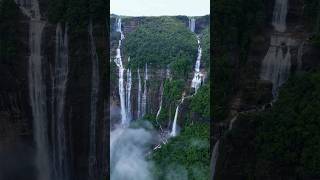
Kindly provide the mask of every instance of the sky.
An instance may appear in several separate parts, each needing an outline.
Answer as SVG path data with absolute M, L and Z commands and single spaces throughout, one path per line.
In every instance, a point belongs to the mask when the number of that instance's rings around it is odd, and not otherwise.
M 172 15 L 176 15 L 199 16 L 206 15 L 210 14 L 210 0 L 110 0 L 110 13 L 113 14 L 129 16 L 153 16 Z

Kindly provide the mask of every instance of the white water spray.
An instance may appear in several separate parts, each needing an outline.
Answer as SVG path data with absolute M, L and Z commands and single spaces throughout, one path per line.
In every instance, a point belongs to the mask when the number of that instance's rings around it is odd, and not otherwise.
M 272 23 L 276 31 L 281 32 L 287 31 L 286 30 L 286 22 L 288 7 L 288 0 L 276 0 L 275 2 L 273 14 L 273 21 Z
M 99 85 L 99 62 L 94 39 L 93 32 L 92 21 L 90 21 L 89 28 L 90 50 L 92 64 L 91 91 L 91 109 L 90 130 L 90 137 L 89 158 L 89 175 L 88 173 L 89 180 L 94 180 L 96 177 L 97 160 L 96 153 L 97 155 L 96 146 L 96 139 L 97 117 L 97 105 L 98 101 Z
M 142 100 L 142 117 L 146 114 L 147 98 L 147 85 L 148 75 L 148 71 L 147 64 L 145 65 L 145 69 L 144 84 L 144 90 Z
M 197 35 L 198 49 L 198 54 L 195 66 L 194 74 L 194 78 L 193 76 L 191 87 L 195 89 L 195 94 L 201 85 L 203 75 L 200 71 L 201 60 L 202 54 L 202 49 L 200 43 L 200 39 Z
M 177 121 L 179 112 L 179 108 L 181 104 L 182 104 L 184 100 L 184 95 L 181 100 L 181 101 L 176 108 L 174 119 L 171 132 L 170 135 L 170 136 L 175 137 L 177 134 Z
M 141 82 L 140 70 L 138 68 L 138 98 L 137 103 L 138 101 L 138 106 L 137 117 L 138 119 L 141 118 L 141 93 L 142 89 Z
M 114 60 L 118 68 L 119 72 L 119 94 L 120 98 L 121 116 L 121 123 L 122 125 L 126 125 L 128 123 L 127 118 L 127 113 L 125 101 L 125 97 L 124 80 L 124 70 L 125 70 L 123 66 L 121 54 L 121 44 L 123 39 L 125 38 L 123 33 L 121 29 L 121 18 L 118 18 L 116 24 L 117 22 L 117 33 L 118 31 L 121 35 L 121 39 L 119 41 L 119 45 L 118 45 L 116 58 Z
M 52 161 L 53 167 L 53 175 L 54 179 L 64 180 L 68 180 L 70 178 L 69 173 L 68 152 L 66 135 L 65 118 L 64 112 L 65 106 L 65 97 L 68 78 L 68 27 L 69 26 L 65 25 L 64 35 L 62 31 L 61 24 L 59 23 L 56 29 L 56 44 L 55 63 L 53 80 L 52 89 L 52 139 L 53 153 Z
M 195 22 L 196 22 L 195 18 L 190 18 L 189 21 L 189 29 L 193 32 L 195 32 Z
M 39 4 L 38 0 L 31 0 L 28 4 L 18 0 L 15 0 L 23 14 L 29 18 L 29 47 L 30 51 L 29 62 L 28 76 L 29 84 L 29 93 L 33 119 L 33 127 L 34 137 L 36 152 L 35 162 L 38 172 L 37 179 L 42 180 L 50 180 L 51 169 L 49 161 L 48 144 L 48 128 L 47 109 L 46 88 L 43 76 L 42 61 L 41 47 L 43 30 L 45 26 L 45 22 L 41 20 L 41 16 Z
M 131 108 L 131 94 L 132 80 L 132 76 L 131 71 L 129 68 L 127 71 L 127 76 L 126 91 L 126 104 L 127 108 L 126 106 L 127 112 L 127 121 L 130 122 L 132 117 Z
M 273 15 L 273 21 L 272 23 L 276 31 L 280 32 L 271 36 L 271 40 L 269 49 L 262 63 L 262 67 L 260 77 L 264 80 L 268 80 L 273 83 L 273 87 L 272 91 L 275 98 L 279 88 L 288 78 L 290 74 L 291 62 L 291 56 L 290 47 L 292 44 L 292 40 L 285 36 L 283 33 L 286 29 L 287 4 L 287 0 L 276 0 Z

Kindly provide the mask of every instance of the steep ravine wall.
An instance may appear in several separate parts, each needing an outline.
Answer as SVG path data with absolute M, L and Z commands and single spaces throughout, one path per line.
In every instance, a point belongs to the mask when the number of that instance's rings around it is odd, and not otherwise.
M 160 98 L 160 92 L 161 86 L 164 82 L 166 80 L 167 68 L 158 68 L 157 65 L 148 65 L 148 76 L 149 80 L 147 82 L 147 115 L 156 115 L 159 108 Z M 111 57 L 110 65 L 111 69 L 110 70 L 110 98 L 111 106 L 116 107 L 119 112 L 120 104 L 118 81 L 118 70 L 113 60 L 115 56 L 118 45 L 118 40 L 120 37 L 119 33 L 116 32 L 116 20 L 117 16 L 113 15 L 110 19 L 110 31 L 111 29 L 110 50 Z M 122 17 L 122 27 L 124 35 L 126 36 L 137 29 L 139 26 L 147 20 L 153 20 L 149 17 Z M 134 119 L 138 118 L 137 117 L 138 103 L 138 74 L 137 69 L 132 69 L 132 74 L 131 104 Z M 199 34 L 203 30 L 208 27 L 209 21 L 209 16 L 204 16 L 197 19 L 195 32 Z M 179 119 L 183 119 L 189 115 L 188 111 L 188 107 L 190 102 L 187 99 L 183 104 L 179 114 Z M 187 79 L 184 84 L 184 90 L 188 95 L 190 92 L 191 82 L 193 75 L 193 71 L 191 71 L 185 79 Z M 177 16 L 176 18 L 181 21 L 185 24 L 186 28 L 188 28 L 189 19 L 185 16 Z M 142 90 L 143 92 L 145 71 L 143 67 L 139 69 L 141 80 Z M 175 113 L 176 105 L 173 105 L 170 109 L 168 121 L 172 121 Z M 122 48 L 121 53 L 123 57 L 122 59 L 125 65 L 128 60 L 124 48 Z M 124 84 L 126 84 L 127 75 L 126 77 L 126 70 L 124 73 Z M 126 44 L 126 39 L 124 39 L 122 44 Z M 181 125 L 185 122 L 179 122 L 179 125 Z M 113 119 L 120 119 L 120 112 L 119 117 Z M 204 66 L 202 63 L 202 69 Z M 168 125 L 168 122 L 164 123 Z M 194 59 L 195 64 L 196 59 Z
M 28 80 L 29 42 L 29 26 L 28 19 L 21 13 L 19 20 L 16 24 L 19 33 L 17 36 L 19 41 L 19 45 L 17 59 L 7 62 L 0 60 L 0 80 L 3 85 L 0 89 L 0 164 L 1 171 L 0 178 L 14 179 L 35 180 L 36 176 L 34 161 L 35 151 L 33 136 L 33 121 L 28 88 L 29 84 Z M 88 171 L 88 159 L 90 111 L 90 100 L 92 61 L 90 57 L 89 35 L 87 30 L 80 32 L 74 31 L 73 27 L 69 27 L 69 71 L 66 90 L 66 102 L 64 111 L 65 119 L 67 147 L 71 150 L 67 153 L 70 159 L 70 172 L 72 179 L 82 180 L 87 179 Z M 106 77 L 106 63 L 108 54 L 107 47 L 107 30 L 106 21 L 93 23 L 93 32 L 99 60 L 99 72 L 100 80 L 97 110 L 97 127 L 96 132 L 97 136 L 96 141 L 104 143 L 96 143 L 98 162 L 96 169 L 97 178 L 101 180 L 106 173 L 107 165 L 105 161 L 108 155 L 106 149 L 107 144 L 106 135 L 108 131 L 105 115 L 105 103 L 107 102 L 106 89 L 107 80 Z M 42 62 L 43 75 L 45 82 L 47 95 L 48 123 L 48 135 L 51 140 L 51 101 L 52 75 L 54 71 L 55 51 L 55 34 L 57 25 L 47 21 L 43 32 L 42 41 L 42 53 L 43 57 Z M 46 15 L 48 2 L 43 0 L 40 4 L 43 20 L 47 19 Z M 52 142 L 49 140 L 49 153 L 51 153 Z M 25 157 L 19 157 L 21 153 Z M 9 167 L 5 164 L 11 164 Z M 21 178 L 19 174 L 24 175 Z
M 215 170 L 215 180 L 234 179 L 248 179 L 247 175 L 252 172 L 244 172 L 250 170 L 260 173 L 253 176 L 257 179 L 278 179 L 282 177 L 276 177 L 264 176 L 263 171 L 263 167 L 254 167 L 255 158 L 254 143 L 253 139 L 255 135 L 256 127 L 255 123 L 249 119 L 237 118 L 234 123 L 232 131 L 228 131 L 231 120 L 235 115 L 250 112 L 262 111 L 263 105 L 268 105 L 263 108 L 271 108 L 268 104 L 272 99 L 272 82 L 261 80 L 260 77 L 262 62 L 268 50 L 270 43 L 271 35 L 275 33 L 271 24 L 274 4 L 274 1 L 267 1 L 265 4 L 266 23 L 261 27 L 259 27 L 257 32 L 251 37 L 250 46 L 248 50 L 248 55 L 245 63 L 235 67 L 234 73 L 238 77 L 236 85 L 229 104 L 229 116 L 224 120 L 214 123 L 214 140 L 220 139 L 219 154 Z M 319 66 L 320 49 L 312 44 L 310 40 L 312 32 L 305 20 L 303 16 L 304 10 L 304 6 L 303 1 L 295 0 L 288 0 L 287 29 L 284 35 L 290 40 L 291 66 L 290 75 L 315 69 Z M 235 59 L 234 64 L 240 64 L 237 51 L 233 52 Z M 233 133 L 240 135 L 242 136 L 234 136 Z M 286 52 L 287 47 L 282 50 Z

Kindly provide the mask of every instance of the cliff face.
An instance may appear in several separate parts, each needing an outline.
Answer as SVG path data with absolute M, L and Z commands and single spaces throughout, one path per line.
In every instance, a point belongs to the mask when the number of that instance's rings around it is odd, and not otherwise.
M 148 67 L 147 96 L 146 115 L 150 115 L 155 116 L 158 112 L 161 99 L 161 94 L 163 90 L 163 85 L 166 80 L 172 78 L 172 71 L 169 76 L 167 74 L 168 68 L 159 68 L 160 65 L 156 64 L 150 64 Z M 119 80 L 118 82 L 119 72 L 117 67 L 113 61 L 116 55 L 116 49 L 117 49 L 120 37 L 120 33 L 116 32 L 116 16 L 111 16 L 110 23 L 111 36 L 110 49 L 111 58 L 110 65 L 110 77 L 111 75 L 110 84 L 110 100 L 112 105 L 117 111 L 119 116 L 112 119 L 116 120 L 121 119 L 120 114 Z M 152 21 L 152 17 L 122 17 L 122 30 L 125 36 L 127 36 L 148 21 Z M 137 119 L 138 105 L 138 78 L 138 72 L 137 67 L 131 70 L 132 75 L 131 100 L 131 107 L 133 119 Z M 209 16 L 204 16 L 202 17 L 198 17 L 195 24 L 195 33 L 201 34 L 204 29 L 208 27 L 209 23 Z M 185 80 L 183 84 L 185 93 L 190 94 L 191 81 L 193 77 L 193 71 L 190 71 L 184 78 Z M 170 128 L 174 115 L 177 103 L 176 102 L 172 104 L 168 113 L 169 118 L 162 125 L 165 127 Z M 178 119 L 184 119 L 190 115 L 185 113 L 188 112 L 188 107 L 190 102 L 186 100 L 181 108 Z M 121 48 L 122 60 L 125 67 L 128 62 L 128 52 L 125 51 L 124 45 L 127 41 L 126 38 L 122 41 L 122 50 Z M 143 94 L 144 88 L 145 68 L 140 68 L 139 71 L 141 80 L 142 92 Z M 185 16 L 174 17 L 184 24 L 187 29 L 189 25 L 189 18 Z M 124 73 L 124 88 L 126 88 L 127 76 L 127 69 Z M 203 63 L 201 68 L 207 68 Z M 179 122 L 180 126 L 186 122 Z M 192 63 L 194 65 L 196 59 L 194 59 Z
M 33 120 L 32 109 L 29 94 L 29 89 L 30 83 L 28 79 L 29 59 L 30 52 L 29 43 L 29 19 L 21 13 L 16 24 L 18 31 L 17 58 L 10 60 L 0 60 L 0 82 L 6 85 L 0 86 L 0 168 L 5 170 L 0 172 L 0 179 L 17 179 L 32 180 L 36 179 L 35 155 L 36 151 L 33 129 L 35 125 Z M 65 138 L 68 150 L 66 158 L 70 161 L 70 171 L 71 179 L 83 180 L 88 178 L 89 130 L 91 110 L 90 109 L 91 98 L 90 100 L 92 68 L 92 60 L 90 55 L 89 32 L 85 30 L 79 33 L 74 27 L 69 27 L 68 33 L 69 49 L 69 71 L 67 79 L 64 112 L 66 132 Z M 101 179 L 106 175 L 108 154 L 107 146 L 108 142 L 107 134 L 108 130 L 108 125 L 105 113 L 107 99 L 106 92 L 106 85 L 107 81 L 106 76 L 107 68 L 106 63 L 108 54 L 107 47 L 107 31 L 105 22 L 93 22 L 93 34 L 99 61 L 99 83 L 97 108 L 96 145 L 97 150 L 96 154 L 98 161 L 96 165 L 96 178 Z M 53 136 L 54 132 L 52 124 L 56 120 L 52 118 L 52 91 L 53 77 L 55 69 L 56 35 L 56 24 L 47 21 L 47 14 L 48 2 L 44 0 L 40 2 L 42 18 L 46 23 L 42 36 L 41 44 L 42 66 L 42 75 L 46 89 L 48 130 L 47 134 L 49 139 L 49 157 L 53 151 Z M 18 155 L 23 153 L 23 158 Z M 66 24 L 62 23 L 63 29 Z
M 291 56 L 290 60 L 291 64 L 290 72 L 290 76 L 315 69 L 319 66 L 319 48 L 315 46 L 310 39 L 313 33 L 304 17 L 305 9 L 304 1 L 294 0 L 288 0 L 288 13 L 286 19 L 286 23 L 287 27 L 285 32 L 277 33 L 272 25 L 273 8 L 275 1 L 266 1 L 264 4 L 265 15 L 267 16 L 265 24 L 258 28 L 255 34 L 251 36 L 246 59 L 246 62 L 239 62 L 239 49 L 232 52 L 236 58 L 233 59 L 234 69 L 235 88 L 228 106 L 229 115 L 226 119 L 214 124 L 214 133 L 215 141 L 220 138 L 218 160 L 215 169 L 215 180 L 232 179 L 282 179 L 292 179 L 294 175 L 290 176 L 288 172 L 282 172 L 284 177 L 273 176 L 264 172 L 264 168 L 256 157 L 258 150 L 254 148 L 257 142 L 253 141 L 257 133 L 256 127 L 259 122 L 253 120 L 249 112 L 262 112 L 272 107 L 268 104 L 272 99 L 272 85 L 271 81 L 261 80 L 261 73 L 264 59 L 268 53 L 270 47 L 272 36 L 281 36 L 289 41 L 284 41 L 280 46 L 285 55 L 289 50 Z M 242 114 L 249 114 L 243 117 Z M 270 127 L 275 129 L 278 127 Z M 234 120 L 231 119 L 236 116 Z
M 29 49 L 28 46 L 28 32 L 25 31 L 29 26 L 27 19 L 19 12 L 18 17 L 19 21 L 16 25 L 17 35 L 17 40 L 19 47 L 17 50 L 16 59 L 0 59 L 0 81 L 2 84 L 0 87 L 0 163 L 1 170 L 0 175 L 0 179 L 5 179 L 8 177 L 15 179 L 21 179 L 25 178 L 30 180 L 34 178 L 34 172 L 32 160 L 34 156 L 33 139 L 33 131 L 32 116 L 29 96 L 27 71 L 28 63 L 27 58 Z M 17 175 L 18 170 L 26 175 Z

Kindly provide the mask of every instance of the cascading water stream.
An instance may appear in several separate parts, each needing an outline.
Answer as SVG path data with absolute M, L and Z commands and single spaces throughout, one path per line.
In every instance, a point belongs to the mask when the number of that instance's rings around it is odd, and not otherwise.
M 189 21 L 189 29 L 193 32 L 195 32 L 195 18 L 190 18 Z
M 197 35 L 198 50 L 196 62 L 194 72 L 194 76 L 192 80 L 191 87 L 195 89 L 195 94 L 199 88 L 200 87 L 202 82 L 202 78 L 203 74 L 200 71 L 201 60 L 202 54 L 202 50 L 200 42 L 200 37 Z M 193 18 L 189 19 L 189 27 L 192 32 L 194 32 L 195 28 L 195 20 L 196 19 Z
M 214 148 L 212 153 L 212 157 L 211 162 L 212 162 L 211 166 L 212 170 L 211 169 L 212 175 L 212 180 L 214 180 L 216 165 L 217 160 L 218 158 L 219 152 L 219 148 L 220 140 L 219 140 L 215 143 Z
M 141 81 L 140 71 L 139 68 L 137 74 L 138 72 L 138 101 L 137 99 L 138 104 L 137 117 L 139 120 L 141 117 L 141 94 L 142 90 Z
M 58 24 L 56 30 L 56 44 L 55 63 L 53 80 L 52 89 L 52 137 L 53 155 L 52 159 L 53 169 L 53 175 L 54 179 L 64 180 L 68 180 L 70 177 L 69 173 L 68 152 L 66 136 L 65 118 L 64 114 L 65 102 L 65 97 L 68 78 L 68 32 L 68 28 L 66 24 L 64 34 L 63 34 L 60 22 Z
M 33 122 L 33 133 L 35 144 L 36 153 L 35 158 L 35 162 L 37 169 L 38 174 L 37 175 L 37 180 L 51 180 L 51 170 L 49 158 L 48 144 L 48 130 L 47 107 L 46 88 L 43 76 L 45 74 L 42 65 L 42 57 L 41 50 L 42 36 L 43 30 L 45 26 L 45 22 L 41 20 L 40 8 L 38 0 L 33 0 L 26 2 L 15 0 L 23 14 L 29 18 L 29 47 L 30 51 L 29 62 L 28 76 L 29 84 L 29 89 L 30 101 L 32 110 Z
M 142 106 L 141 104 L 142 112 L 142 117 L 146 114 L 147 98 L 147 85 L 148 75 L 148 71 L 147 64 L 145 65 L 145 69 L 144 84 L 144 90 L 142 98 Z
M 175 137 L 177 134 L 177 121 L 179 110 L 180 105 L 182 104 L 184 100 L 184 95 L 181 100 L 181 101 L 176 108 L 174 119 L 171 132 L 170 135 L 170 136 Z
M 163 132 L 163 130 L 160 123 L 158 121 L 159 116 L 162 108 L 163 94 L 163 84 L 162 82 L 160 89 L 160 101 L 159 108 L 156 115 L 156 119 L 157 123 L 159 126 L 161 131 Z
M 281 32 L 285 32 L 286 30 L 286 20 L 288 8 L 288 0 L 276 0 L 275 3 L 273 14 L 273 19 L 272 23 L 276 31 Z
M 284 33 L 286 29 L 286 21 L 288 4 L 288 0 L 276 0 L 273 15 L 273 20 L 272 25 L 273 23 L 274 29 L 278 32 L 271 35 L 270 47 L 266 55 L 263 60 L 262 65 L 261 71 L 260 78 L 264 80 L 268 80 L 272 82 L 273 86 L 272 92 L 274 97 L 276 97 L 279 88 L 288 78 L 290 74 L 291 62 L 291 56 L 290 47 L 292 44 L 292 40 L 286 37 Z
M 131 71 L 129 68 L 127 71 L 127 77 L 126 92 L 126 104 L 127 108 L 126 106 L 127 112 L 127 121 L 130 122 L 132 117 L 131 112 L 131 94 L 132 80 L 132 76 Z
M 91 91 L 91 101 L 90 108 L 91 112 L 90 127 L 89 133 L 90 132 L 89 152 L 88 179 L 91 180 L 95 180 L 96 178 L 97 161 L 96 152 L 97 154 L 96 147 L 97 146 L 96 142 L 97 112 L 97 107 L 99 88 L 99 62 L 93 35 L 93 32 L 92 21 L 90 21 L 89 28 L 90 51 L 90 52 L 92 64 Z
M 123 66 L 121 54 L 121 44 L 123 39 L 125 38 L 121 28 L 122 24 L 121 23 L 121 18 L 118 18 L 116 22 L 117 24 L 117 29 L 116 29 L 121 35 L 119 42 L 119 44 L 117 50 L 116 58 L 114 60 L 118 68 L 119 72 L 119 94 L 120 98 L 121 114 L 121 124 L 124 125 L 128 124 L 127 113 L 125 101 L 125 97 L 126 95 L 124 87 L 124 72 L 125 70 Z
M 201 85 L 202 81 L 202 76 L 203 76 L 201 72 L 200 71 L 201 60 L 202 54 L 202 49 L 200 43 L 200 39 L 197 35 L 198 49 L 198 54 L 195 66 L 194 74 L 194 78 L 193 76 L 191 87 L 195 89 L 195 94 Z

